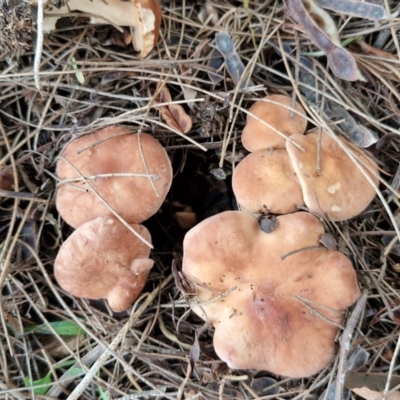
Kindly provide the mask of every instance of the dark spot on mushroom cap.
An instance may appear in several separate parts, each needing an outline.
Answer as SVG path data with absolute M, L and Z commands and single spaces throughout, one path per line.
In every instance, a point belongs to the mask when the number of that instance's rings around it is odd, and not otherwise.
M 336 250 L 337 248 L 337 242 L 335 238 L 329 233 L 325 233 L 321 236 L 320 241 L 320 243 L 325 247 L 328 249 L 332 250 Z
M 277 227 L 278 221 L 275 216 L 261 216 L 258 221 L 258 225 L 261 230 L 266 233 L 270 233 Z

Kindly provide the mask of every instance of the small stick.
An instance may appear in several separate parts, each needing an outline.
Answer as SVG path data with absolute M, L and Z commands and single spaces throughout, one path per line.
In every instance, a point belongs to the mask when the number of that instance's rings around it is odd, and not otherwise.
M 226 382 L 229 381 L 235 381 L 237 382 L 244 381 L 248 380 L 248 375 L 237 376 L 231 375 L 226 375 L 222 377 L 221 383 L 219 389 L 219 400 L 223 400 L 223 394 Z
M 347 355 L 351 347 L 351 343 L 353 332 L 355 328 L 360 315 L 364 309 L 366 304 L 367 296 L 364 294 L 362 294 L 352 312 L 349 318 L 345 328 L 341 336 L 340 341 L 340 348 L 338 368 L 335 391 L 335 400 L 342 400 L 342 395 L 346 372 L 346 363 Z
M 397 361 L 399 352 L 400 350 L 400 339 L 398 336 L 397 342 L 393 356 L 390 365 L 388 373 L 388 377 L 386 383 L 383 395 L 382 400 L 386 400 L 389 395 L 391 380 L 393 375 L 394 369 L 396 366 Z
M 40 70 L 40 66 L 41 58 L 43 47 L 43 41 L 44 37 L 43 32 L 44 7 L 44 0 L 38 0 L 37 7 L 37 36 L 33 68 L 35 84 L 36 87 L 39 92 L 41 91 L 41 86 L 39 74 Z

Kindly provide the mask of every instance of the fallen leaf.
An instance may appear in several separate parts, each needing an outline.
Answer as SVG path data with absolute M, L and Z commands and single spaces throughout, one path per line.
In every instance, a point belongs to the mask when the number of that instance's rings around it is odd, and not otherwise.
M 13 190 L 14 186 L 14 179 L 13 172 L 10 170 L 5 170 L 5 167 L 4 169 L 0 169 L 0 189 L 9 191 Z
M 364 55 L 380 57 L 386 59 L 390 59 L 397 60 L 397 57 L 395 55 L 383 50 L 379 49 L 368 44 L 363 40 L 356 40 L 356 41 L 351 42 L 350 47 L 353 51 Z
M 381 400 L 383 397 L 383 393 L 385 392 L 378 392 L 365 387 L 361 387 L 363 388 L 356 388 L 352 389 L 353 392 L 358 395 L 364 399 L 369 400 Z M 395 392 L 385 397 L 385 400 L 400 400 L 400 392 Z
M 400 82 L 400 75 L 397 64 L 398 61 L 395 55 L 369 45 L 360 39 L 350 44 L 349 48 L 351 49 L 360 66 L 365 68 L 369 72 L 378 77 L 383 77 L 383 78 Z
M 346 371 L 353 370 L 357 370 L 361 368 L 366 365 L 370 357 L 368 352 L 360 346 L 357 346 L 351 354 L 348 359 L 346 363 Z M 337 383 L 335 378 L 332 382 L 328 387 L 320 396 L 317 400 L 336 400 L 337 396 L 336 395 L 336 385 Z M 341 400 L 349 400 L 351 395 L 350 389 L 344 388 L 342 393 Z
M 47 4 L 44 11 L 43 32 L 50 32 L 56 28 L 56 22 L 62 17 L 76 10 L 92 16 L 89 21 L 94 24 L 112 24 L 115 26 L 126 26 L 132 28 L 132 43 L 136 51 L 140 52 L 138 57 L 142 58 L 146 57 L 157 43 L 161 21 L 161 8 L 157 0 L 130 1 L 110 0 L 105 1 L 101 0 L 69 0 L 59 8 Z M 33 5 L 37 5 L 39 0 L 32 0 Z
M 182 133 L 188 133 L 192 127 L 193 122 L 191 117 L 189 116 L 181 105 L 177 104 L 168 104 L 160 107 L 160 112 L 162 117 L 170 127 Z M 162 103 L 168 103 L 172 102 L 171 94 L 166 86 L 161 90 L 159 102 Z
M 179 211 L 175 213 L 175 217 L 178 224 L 183 230 L 188 230 L 192 228 L 197 224 L 197 220 L 196 215 L 193 211 Z
M 346 379 L 345 383 L 346 387 L 358 395 L 367 400 L 381 400 L 383 396 L 388 376 L 387 374 L 381 373 L 362 373 L 353 371 L 349 371 L 346 375 Z M 390 383 L 390 389 L 400 384 L 400 375 L 392 375 Z M 386 396 L 386 400 L 400 400 L 400 392 L 395 392 Z

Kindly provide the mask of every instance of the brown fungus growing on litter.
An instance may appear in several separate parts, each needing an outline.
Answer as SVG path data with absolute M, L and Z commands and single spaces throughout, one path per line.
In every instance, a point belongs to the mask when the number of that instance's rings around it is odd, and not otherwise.
M 246 156 L 237 166 L 233 172 L 232 181 L 232 185 L 233 191 L 239 204 L 246 210 L 253 213 L 261 213 L 266 209 L 270 212 L 276 214 L 284 214 L 297 211 L 299 206 L 304 206 L 303 195 L 299 180 L 292 166 L 288 155 L 285 150 L 275 150 L 272 152 L 266 149 L 256 151 Z
M 154 262 L 149 258 L 150 248 L 115 217 L 107 216 L 101 216 L 80 226 L 62 245 L 55 261 L 55 276 L 58 283 L 62 288 L 74 296 L 92 299 L 106 298 L 114 311 L 119 312 L 127 309 L 138 296 L 143 288 L 150 270 Z M 147 241 L 151 243 L 151 235 L 143 225 L 130 224 L 130 228 Z
M 271 233 L 265 233 L 259 228 L 257 219 L 251 215 L 235 211 L 227 211 L 205 220 L 188 232 L 184 240 L 183 274 L 195 284 L 197 302 L 192 303 L 193 310 L 202 318 L 215 327 L 214 346 L 217 354 L 230 368 L 267 370 L 275 374 L 298 378 L 313 375 L 326 366 L 335 355 L 335 337 L 344 317 L 343 311 L 356 302 L 360 295 L 355 272 L 349 259 L 340 252 L 319 246 L 319 240 L 324 231 L 321 221 L 309 214 L 301 212 L 277 217 L 278 223 Z
M 271 148 L 280 149 L 284 149 L 287 136 L 294 134 L 302 134 L 306 131 L 307 122 L 304 109 L 297 101 L 293 111 L 293 102 L 291 97 L 284 95 L 274 94 L 255 102 L 248 111 L 255 116 L 248 114 L 246 125 L 242 133 L 242 144 L 248 151 L 253 152 L 258 150 Z
M 57 172 L 60 182 L 57 192 L 56 205 L 61 217 L 74 228 L 101 215 L 114 215 L 104 203 L 105 201 L 115 212 L 129 223 L 141 223 L 157 212 L 164 200 L 172 182 L 172 168 L 167 153 L 157 140 L 147 134 L 132 134 L 126 129 L 122 127 L 110 127 L 79 138 L 70 143 L 61 155 L 57 165 Z
M 305 203 L 308 208 L 315 213 L 328 215 L 333 220 L 340 221 L 352 218 L 364 211 L 373 199 L 376 193 L 374 188 L 363 173 L 365 173 L 376 187 L 379 183 L 379 170 L 376 161 L 364 153 L 342 137 L 337 137 L 338 142 L 323 130 L 320 137 L 321 143 L 319 156 L 318 151 L 319 129 L 316 129 L 305 135 L 292 135 L 286 145 L 292 164 L 301 184 Z M 340 145 L 338 141 L 348 148 L 358 160 L 360 165 L 364 172 L 353 162 Z

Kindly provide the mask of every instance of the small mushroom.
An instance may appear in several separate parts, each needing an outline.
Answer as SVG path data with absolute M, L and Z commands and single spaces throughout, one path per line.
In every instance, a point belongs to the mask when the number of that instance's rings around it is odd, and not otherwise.
M 239 204 L 246 210 L 253 213 L 259 213 L 266 209 L 272 213 L 281 214 L 290 213 L 298 210 L 298 206 L 304 206 L 303 195 L 299 180 L 292 166 L 286 150 L 275 150 L 272 152 L 266 149 L 256 151 L 245 157 L 237 166 L 233 172 L 232 181 L 232 185 L 233 191 Z
M 259 229 L 256 217 L 238 211 L 227 211 L 205 220 L 188 232 L 184 240 L 183 272 L 196 286 L 198 303 L 191 304 L 195 313 L 215 327 L 214 346 L 219 357 L 233 369 L 258 369 L 289 377 L 306 377 L 317 373 L 331 361 L 335 353 L 335 339 L 338 329 L 337 325 L 343 322 L 343 312 L 357 300 L 360 295 L 355 272 L 349 259 L 340 252 L 319 246 L 319 240 L 324 231 L 322 223 L 310 214 L 301 212 L 277 217 L 278 223 L 272 232 L 266 233 Z
M 132 134 L 126 129 L 122 127 L 110 127 L 79 138 L 70 143 L 65 149 L 57 165 L 57 174 L 61 181 L 57 191 L 56 206 L 62 218 L 74 228 L 101 215 L 114 215 L 98 195 L 117 213 L 129 223 L 140 223 L 147 219 L 157 212 L 164 200 L 172 182 L 172 168 L 167 153 L 157 140 L 147 134 Z
M 338 142 L 325 131 L 321 131 L 321 141 L 320 152 L 318 156 L 319 129 L 316 129 L 305 135 L 292 135 L 286 145 L 292 164 L 301 184 L 305 203 L 308 208 L 315 213 L 326 214 L 335 221 L 340 221 L 352 218 L 364 211 L 373 199 L 376 193 L 374 188 L 357 166 L 340 146 Z M 376 186 L 379 184 L 379 171 L 377 162 L 341 136 L 337 139 L 356 156 L 365 172 Z M 301 148 L 294 145 L 298 144 Z
M 305 115 L 305 111 L 299 103 L 295 101 L 295 108 L 293 111 L 293 102 L 290 96 L 275 94 L 259 100 L 248 111 L 255 116 L 247 115 L 247 123 L 242 133 L 242 144 L 248 151 L 253 152 L 258 150 L 271 148 L 280 149 L 285 149 L 286 137 L 295 134 L 302 134 L 306 131 L 307 122 Z M 257 119 L 260 119 L 266 123 L 261 122 Z
M 115 217 L 107 216 L 101 216 L 82 225 L 76 230 L 71 235 L 62 245 L 56 258 L 54 266 L 56 280 L 61 287 L 74 296 L 92 299 L 106 298 L 111 308 L 117 312 L 125 310 L 136 299 L 143 288 L 150 270 L 154 262 L 149 258 L 150 248 L 145 244 Z M 150 243 L 151 235 L 144 226 L 133 224 L 129 226 Z

